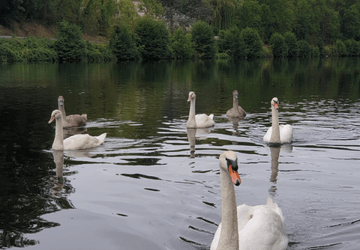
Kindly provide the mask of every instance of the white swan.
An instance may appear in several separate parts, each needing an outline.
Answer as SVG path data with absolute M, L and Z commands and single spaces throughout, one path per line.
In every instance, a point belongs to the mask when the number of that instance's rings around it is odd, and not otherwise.
M 236 202 L 234 184 L 238 186 L 241 182 L 238 172 L 238 160 L 236 154 L 232 151 L 226 151 L 219 156 L 221 184 L 222 206 L 222 220 L 216 232 L 211 245 L 211 250 L 247 250 L 251 249 L 262 250 L 286 250 L 288 242 L 284 229 L 283 218 L 281 209 L 269 198 L 266 205 L 250 206 L 244 204 L 236 207 Z
M 87 114 L 78 115 L 80 114 L 70 115 L 66 116 L 65 109 L 64 101 L 64 97 L 63 96 L 59 96 L 58 99 L 58 108 L 61 112 L 62 114 L 62 120 L 63 128 L 72 127 L 78 127 L 85 126 L 87 121 Z
M 244 109 L 240 106 L 239 107 L 238 100 L 238 92 L 239 91 L 235 90 L 233 92 L 233 108 L 229 109 L 226 114 L 229 117 L 245 117 L 246 115 L 246 113 Z
M 190 106 L 189 117 L 187 123 L 187 128 L 204 128 L 211 127 L 215 125 L 215 123 L 213 119 L 214 114 L 210 114 L 209 116 L 205 114 L 199 114 L 195 115 L 195 106 L 196 96 L 194 92 L 192 90 L 190 93 L 189 91 L 189 96 L 187 101 L 190 102 Z
M 62 115 L 60 110 L 54 110 L 51 115 L 51 117 L 48 123 L 50 123 L 54 120 L 56 120 L 56 124 L 55 137 L 52 147 L 53 150 L 73 150 L 86 149 L 96 147 L 100 145 L 105 141 L 106 133 L 104 133 L 99 136 L 94 137 L 87 134 L 77 134 L 69 137 L 64 140 L 63 139 Z
M 265 142 L 278 144 L 289 143 L 293 142 L 292 141 L 292 129 L 291 125 L 287 124 L 288 125 L 279 125 L 279 120 L 278 113 L 279 105 L 278 107 L 279 102 L 277 97 L 275 97 L 271 100 L 272 120 L 272 125 L 267 131 L 263 138 L 264 143 Z

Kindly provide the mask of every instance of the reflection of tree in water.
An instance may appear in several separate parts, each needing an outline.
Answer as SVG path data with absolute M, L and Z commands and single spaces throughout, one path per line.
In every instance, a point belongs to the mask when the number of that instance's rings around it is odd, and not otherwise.
M 59 223 L 50 222 L 40 218 L 42 215 L 65 209 L 73 208 L 71 202 L 67 200 L 67 196 L 74 191 L 73 187 L 68 183 L 64 182 L 63 195 L 59 197 L 52 195 L 52 185 L 49 176 L 55 176 L 54 169 L 54 163 L 50 154 L 28 150 L 22 150 L 14 145 L 7 144 L 2 150 L 1 163 L 0 169 L 1 173 L 0 180 L 0 187 L 1 191 L 0 198 L 0 248 L 17 247 L 23 247 L 38 244 L 36 240 L 26 238 L 22 235 L 36 233 L 44 229 L 59 226 Z

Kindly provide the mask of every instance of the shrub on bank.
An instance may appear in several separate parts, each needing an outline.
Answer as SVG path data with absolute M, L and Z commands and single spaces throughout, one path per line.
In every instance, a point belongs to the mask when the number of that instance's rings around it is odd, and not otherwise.
M 87 41 L 86 44 L 86 48 L 85 57 L 87 62 L 109 62 L 115 60 L 115 56 L 110 49 L 109 46 L 103 43 L 96 43 Z
M 120 23 L 114 27 L 114 30 L 110 38 L 110 40 L 109 45 L 110 49 L 117 59 L 119 61 L 139 60 L 140 58 L 140 53 L 139 53 L 137 48 L 136 43 L 133 37 L 133 33 L 131 33 L 130 28 L 125 24 Z
M 271 36 L 269 44 L 271 46 L 274 57 L 286 57 L 288 53 L 288 49 L 284 38 L 281 34 L 276 32 Z
M 299 52 L 297 41 L 295 34 L 291 32 L 286 32 L 284 35 L 285 42 L 287 46 L 288 52 L 288 57 L 297 57 Z
M 263 57 L 264 53 L 262 41 L 258 33 L 255 29 L 251 28 L 247 28 L 243 29 L 240 34 L 240 38 L 244 41 L 245 47 L 245 56 L 249 58 L 256 58 Z
M 75 24 L 71 24 L 66 21 L 63 21 L 58 24 L 58 29 L 57 38 L 54 47 L 60 61 L 81 61 L 85 57 L 86 53 L 86 46 L 85 42 L 82 38 L 82 32 L 80 27 Z
M 215 55 L 216 49 L 215 44 L 215 40 L 213 30 L 210 26 L 210 25 L 203 21 L 198 21 L 192 26 L 191 35 L 191 40 L 193 43 L 194 48 L 196 53 L 196 56 L 201 59 L 213 59 Z
M 340 40 L 337 40 L 335 46 L 336 46 L 337 54 L 340 57 L 346 56 L 347 54 L 346 47 L 344 43 Z
M 194 51 L 193 46 L 191 40 L 191 35 L 189 34 L 185 34 L 185 33 L 182 28 L 178 28 L 180 29 L 175 30 L 173 35 L 171 38 L 171 47 L 173 58 L 176 60 L 184 60 L 192 58 L 194 54 Z
M 311 55 L 311 51 L 310 46 L 308 42 L 304 40 L 299 40 L 298 43 L 298 47 L 299 51 L 298 56 L 301 57 L 310 57 Z
M 245 45 L 244 41 L 240 38 L 240 30 L 235 26 L 234 26 L 225 31 L 220 31 L 219 33 L 219 37 L 217 41 L 218 46 L 219 50 L 219 53 L 226 53 L 230 58 L 235 59 L 245 58 Z

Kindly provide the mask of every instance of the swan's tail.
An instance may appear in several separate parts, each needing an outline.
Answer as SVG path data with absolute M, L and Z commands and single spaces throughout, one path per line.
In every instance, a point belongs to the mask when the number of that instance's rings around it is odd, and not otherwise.
M 99 145 L 103 143 L 104 143 L 104 141 L 107 135 L 107 133 L 104 133 L 96 137 L 99 141 Z
M 284 222 L 284 218 L 282 212 L 282 211 L 278 206 L 272 199 L 273 198 L 268 197 L 267 204 L 270 208 L 278 214 L 279 214 L 283 222 Z
M 87 114 L 82 114 L 81 117 L 83 117 L 87 122 Z
M 211 114 L 209 115 L 209 116 L 212 121 L 214 116 L 215 115 Z

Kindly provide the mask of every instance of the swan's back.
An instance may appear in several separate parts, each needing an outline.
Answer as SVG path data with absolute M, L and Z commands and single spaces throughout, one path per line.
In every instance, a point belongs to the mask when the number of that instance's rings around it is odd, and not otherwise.
M 215 123 L 213 119 L 214 115 L 212 114 L 209 115 L 209 116 L 205 114 L 199 114 L 195 115 L 196 124 L 197 128 L 202 128 L 211 127 L 215 125 Z
M 91 136 L 88 134 L 80 134 L 74 135 L 65 139 L 64 142 L 64 150 L 73 150 L 86 149 L 96 147 L 102 144 L 103 144 L 107 134 L 105 133 L 102 134 L 98 136 Z
M 293 134 L 292 131 L 292 126 L 288 124 L 284 125 L 280 125 L 280 142 L 283 143 L 291 143 L 292 141 Z M 272 127 L 269 127 L 269 128 L 263 138 L 263 141 L 266 142 L 270 142 L 271 138 L 272 131 Z

